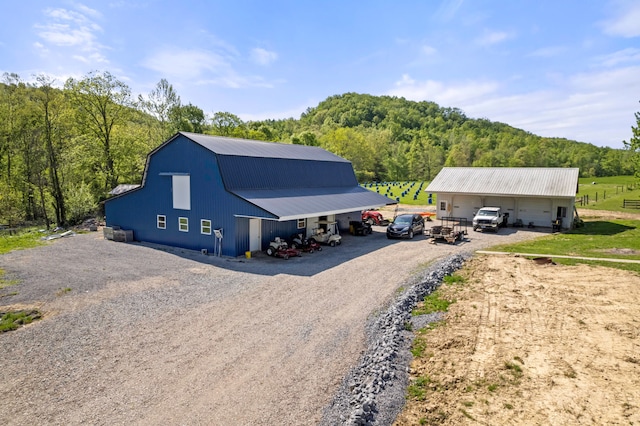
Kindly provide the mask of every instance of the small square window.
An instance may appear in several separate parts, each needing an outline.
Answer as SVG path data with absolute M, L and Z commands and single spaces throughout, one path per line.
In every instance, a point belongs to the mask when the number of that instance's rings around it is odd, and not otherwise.
M 448 210 L 447 209 L 447 205 L 446 201 L 441 201 L 440 204 L 440 208 L 438 208 L 442 211 Z
M 557 210 L 557 217 L 560 218 L 566 218 L 567 216 L 567 208 L 565 207 L 558 207 Z
M 188 232 L 188 218 L 184 217 L 179 217 L 179 231 L 184 232 Z
M 304 219 L 298 219 L 297 222 L 297 227 L 298 229 L 302 229 L 306 228 L 306 219 L 302 218 Z
M 157 215 L 157 228 L 160 229 L 166 229 L 166 216 L 164 215 Z
M 211 220 L 201 219 L 201 234 L 210 235 L 212 234 Z

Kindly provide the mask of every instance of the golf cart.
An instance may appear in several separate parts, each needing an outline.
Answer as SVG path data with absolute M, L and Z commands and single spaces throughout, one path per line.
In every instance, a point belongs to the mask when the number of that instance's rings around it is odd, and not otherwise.
M 322 226 L 314 229 L 313 233 L 309 239 L 311 241 L 322 244 L 326 244 L 332 247 L 336 246 L 341 244 L 342 237 L 340 236 L 338 231 L 337 222 L 318 222 Z

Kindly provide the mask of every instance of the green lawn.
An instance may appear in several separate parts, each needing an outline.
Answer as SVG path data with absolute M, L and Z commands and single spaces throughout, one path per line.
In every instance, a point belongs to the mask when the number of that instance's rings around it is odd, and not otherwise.
M 595 220 L 593 221 L 585 221 L 585 226 L 568 232 L 555 234 L 524 242 L 493 247 L 489 250 L 499 251 L 553 255 L 562 255 L 592 257 L 599 258 L 640 259 L 640 220 L 611 220 L 607 221 Z M 640 272 L 640 264 L 631 264 L 608 262 L 595 262 L 569 259 L 553 258 L 558 263 L 568 264 L 585 263 L 593 263 L 601 265 Z
M 36 228 L 30 228 L 19 232 L 17 235 L 8 235 L 5 231 L 0 234 L 0 254 L 3 254 L 13 250 L 31 248 L 42 244 L 41 238 L 42 234 L 38 233 Z
M 0 234 L 0 255 L 15 250 L 35 247 L 43 243 L 40 239 L 41 235 L 34 228 L 19 232 L 17 235 L 8 235 L 6 231 Z M 0 271 L 0 289 L 16 284 L 16 281 L 8 281 L 3 278 L 4 272 L 1 268 Z
M 624 211 L 640 213 L 640 209 L 623 209 L 623 199 L 640 199 L 640 186 L 637 181 L 633 176 L 615 176 L 613 177 L 591 178 L 579 178 L 579 185 L 577 197 L 577 201 L 581 198 L 588 197 L 588 204 L 577 202 L 576 206 L 580 208 L 615 211 Z
M 367 189 L 381 194 L 398 201 L 400 204 L 415 205 L 436 205 L 435 193 L 431 198 L 431 203 L 429 203 L 429 194 L 426 193 L 425 190 L 429 183 L 428 181 L 406 181 L 403 182 L 364 183 L 366 184 L 360 184 Z

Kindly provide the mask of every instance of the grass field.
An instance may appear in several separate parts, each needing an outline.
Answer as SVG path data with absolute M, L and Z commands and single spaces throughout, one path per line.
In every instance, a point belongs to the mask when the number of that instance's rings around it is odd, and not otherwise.
M 433 193 L 431 198 L 425 190 L 429 183 L 428 181 L 405 181 L 403 182 L 389 182 L 369 183 L 361 184 L 361 186 L 371 191 L 379 193 L 397 201 L 399 204 L 416 205 L 435 205 L 436 199 Z
M 580 178 L 577 199 L 584 198 L 588 198 L 588 204 L 576 202 L 576 207 L 581 208 L 602 210 L 619 211 L 640 212 L 640 210 L 636 209 L 623 208 L 623 199 L 640 199 L 640 186 L 637 181 L 633 176 L 616 176 L 614 177 L 590 178 Z
M 0 254 L 3 254 L 13 250 L 35 247 L 42 244 L 41 238 L 42 234 L 38 233 L 35 228 L 28 228 L 18 232 L 16 235 L 0 234 Z

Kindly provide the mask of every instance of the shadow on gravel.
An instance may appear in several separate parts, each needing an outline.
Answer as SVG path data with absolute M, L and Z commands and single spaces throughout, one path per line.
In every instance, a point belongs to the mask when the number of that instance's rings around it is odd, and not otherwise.
M 342 244 L 334 247 L 322 246 L 322 251 L 311 253 L 302 253 L 300 257 L 291 257 L 287 259 L 276 257 L 270 257 L 263 252 L 253 253 L 249 260 L 243 257 L 233 258 L 204 255 L 196 251 L 148 243 L 133 243 L 165 252 L 186 259 L 235 271 L 270 276 L 281 274 L 304 276 L 312 276 L 364 255 L 375 255 L 379 251 L 380 262 L 385 262 L 383 250 L 387 247 L 398 245 L 397 249 L 401 249 L 400 245 L 413 244 L 423 244 L 426 250 L 439 250 L 441 246 L 450 247 L 458 247 L 463 251 L 466 244 L 482 233 L 469 230 L 463 241 L 458 241 L 452 245 L 441 240 L 434 244 L 427 244 L 428 238 L 422 235 L 416 235 L 413 240 L 405 239 L 386 239 L 385 227 L 374 227 L 371 235 L 362 236 L 342 235 Z M 507 238 L 524 230 L 521 228 L 501 228 L 498 232 L 484 231 L 492 237 Z M 539 232 L 541 236 L 550 233 L 550 228 L 526 228 L 527 232 Z M 496 245 L 503 242 L 496 240 Z
M 550 228 L 501 228 L 497 231 L 487 230 L 472 231 L 474 230 L 469 229 L 468 234 L 469 237 L 473 237 L 474 234 L 483 233 L 488 234 L 495 235 L 499 237 L 508 237 L 516 234 L 525 230 L 529 232 L 536 232 L 541 234 L 541 236 L 546 235 L 550 233 Z
M 252 253 L 252 257 L 248 259 L 242 257 L 234 258 L 204 255 L 196 251 L 146 243 L 135 243 L 194 261 L 212 265 L 234 271 L 273 276 L 280 274 L 284 274 L 304 276 L 312 276 L 362 256 L 372 254 L 389 246 L 405 243 L 412 244 L 425 243 L 427 238 L 421 235 L 417 236 L 412 240 L 404 240 L 386 239 L 385 227 L 376 227 L 371 235 L 362 236 L 342 235 L 342 244 L 334 247 L 322 246 L 322 251 L 310 253 L 302 253 L 300 257 L 291 257 L 287 259 L 267 256 L 265 252 Z M 384 256 L 380 253 L 380 261 L 385 262 Z

